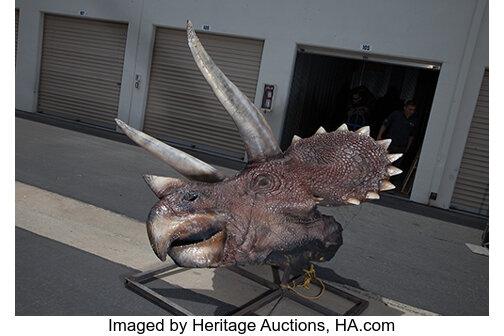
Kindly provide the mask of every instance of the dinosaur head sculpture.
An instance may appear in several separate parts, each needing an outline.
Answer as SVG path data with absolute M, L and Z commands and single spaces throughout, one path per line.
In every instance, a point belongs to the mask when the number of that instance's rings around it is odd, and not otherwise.
M 148 235 L 154 252 L 163 261 L 168 254 L 180 267 L 213 267 L 257 263 L 286 264 L 295 258 L 320 261 L 331 259 L 342 242 L 340 225 L 331 217 L 323 215 L 317 210 L 317 205 L 333 205 L 358 204 L 367 199 L 379 198 L 378 191 L 395 188 L 387 179 L 401 171 L 391 165 L 401 154 L 386 154 L 390 140 L 374 141 L 369 135 L 369 126 L 352 133 L 344 124 L 334 132 L 326 132 L 322 127 L 311 137 L 304 139 L 295 136 L 290 147 L 282 152 L 270 128 L 260 112 L 249 100 L 220 70 L 205 51 L 194 31 L 189 20 L 187 26 L 188 43 L 196 63 L 217 97 L 234 121 L 245 144 L 249 162 L 244 169 L 233 177 L 228 177 L 211 166 L 146 134 L 139 131 L 116 119 L 117 124 L 132 140 L 158 157 L 186 177 L 188 181 L 173 178 L 148 175 L 143 177 L 159 199 L 150 212 L 147 222 Z

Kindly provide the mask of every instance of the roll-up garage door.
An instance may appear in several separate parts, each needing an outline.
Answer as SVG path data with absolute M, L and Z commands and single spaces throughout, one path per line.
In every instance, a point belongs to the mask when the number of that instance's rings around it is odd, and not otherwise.
M 489 203 L 489 130 L 489 73 L 487 69 L 485 72 L 479 96 L 472 121 L 463 156 L 452 199 L 452 207 L 485 215 L 488 215 Z
M 149 84 L 149 91 L 145 115 L 144 128 L 146 132 L 179 144 L 231 157 L 243 159 L 245 148 L 234 123 L 217 99 L 196 66 L 187 44 L 186 31 L 157 27 Z M 264 41 L 202 33 L 198 33 L 199 38 L 207 51 L 214 61 L 235 85 L 248 96 L 250 100 L 254 101 Z
M 127 24 L 52 15 L 45 15 L 42 56 L 39 90 L 38 111 L 70 118 L 76 120 L 106 127 L 115 128 L 114 119 L 117 115 L 127 31 Z

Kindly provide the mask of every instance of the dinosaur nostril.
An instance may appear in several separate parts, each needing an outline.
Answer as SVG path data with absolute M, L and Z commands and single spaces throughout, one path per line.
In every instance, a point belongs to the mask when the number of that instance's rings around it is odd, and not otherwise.
M 194 192 L 188 192 L 183 196 L 183 200 L 190 202 L 192 202 L 198 199 L 200 195 Z

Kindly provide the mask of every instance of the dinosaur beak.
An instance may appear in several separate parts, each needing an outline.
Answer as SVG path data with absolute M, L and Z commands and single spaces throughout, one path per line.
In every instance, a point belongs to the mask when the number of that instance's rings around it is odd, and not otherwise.
M 177 265 L 184 267 L 215 267 L 219 266 L 224 248 L 226 237 L 225 231 L 219 223 L 217 216 L 213 214 L 203 213 L 191 214 L 183 216 L 178 216 L 160 206 L 155 206 L 152 211 L 147 222 L 147 229 L 150 242 L 155 253 L 161 261 L 165 261 L 168 254 Z

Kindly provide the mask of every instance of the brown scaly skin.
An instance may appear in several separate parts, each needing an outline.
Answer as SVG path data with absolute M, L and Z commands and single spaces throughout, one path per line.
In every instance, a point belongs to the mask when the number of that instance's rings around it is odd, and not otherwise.
M 249 163 L 245 169 L 232 178 L 216 183 L 192 182 L 178 182 L 159 193 L 160 200 L 152 209 L 147 223 L 149 236 L 154 250 L 163 261 L 168 253 L 179 266 L 190 267 L 213 267 L 257 263 L 285 264 L 297 257 L 318 261 L 331 259 L 341 243 L 341 226 L 331 217 L 321 215 L 316 209 L 318 204 L 329 205 L 341 205 L 365 200 L 369 192 L 378 192 L 383 181 L 388 180 L 387 168 L 390 164 L 386 151 L 369 136 L 347 131 L 336 131 L 331 133 L 319 134 L 294 142 L 283 155 L 267 161 Z
M 377 199 L 379 190 L 388 190 L 394 187 L 388 180 L 389 176 L 402 172 L 389 164 L 399 157 L 386 151 L 391 140 L 374 141 L 369 135 L 369 126 L 350 133 L 345 124 L 330 134 L 321 128 L 312 137 L 305 139 L 294 137 L 292 145 L 282 153 L 272 131 L 262 114 L 213 62 L 196 35 L 192 23 L 187 21 L 188 44 L 196 64 L 223 106 L 234 121 L 245 145 L 249 161 L 243 170 L 230 179 L 213 167 L 144 133 L 116 119 L 117 125 L 135 142 L 162 160 L 191 181 L 184 181 L 168 177 L 145 176 L 146 181 L 160 200 L 151 210 L 147 223 L 147 229 L 152 248 L 162 261 L 168 255 L 179 265 L 185 267 L 216 267 L 240 264 L 262 263 L 285 265 L 301 262 L 330 260 L 342 243 L 341 226 L 331 217 L 320 214 L 317 205 L 330 205 L 359 204 L 366 199 Z

